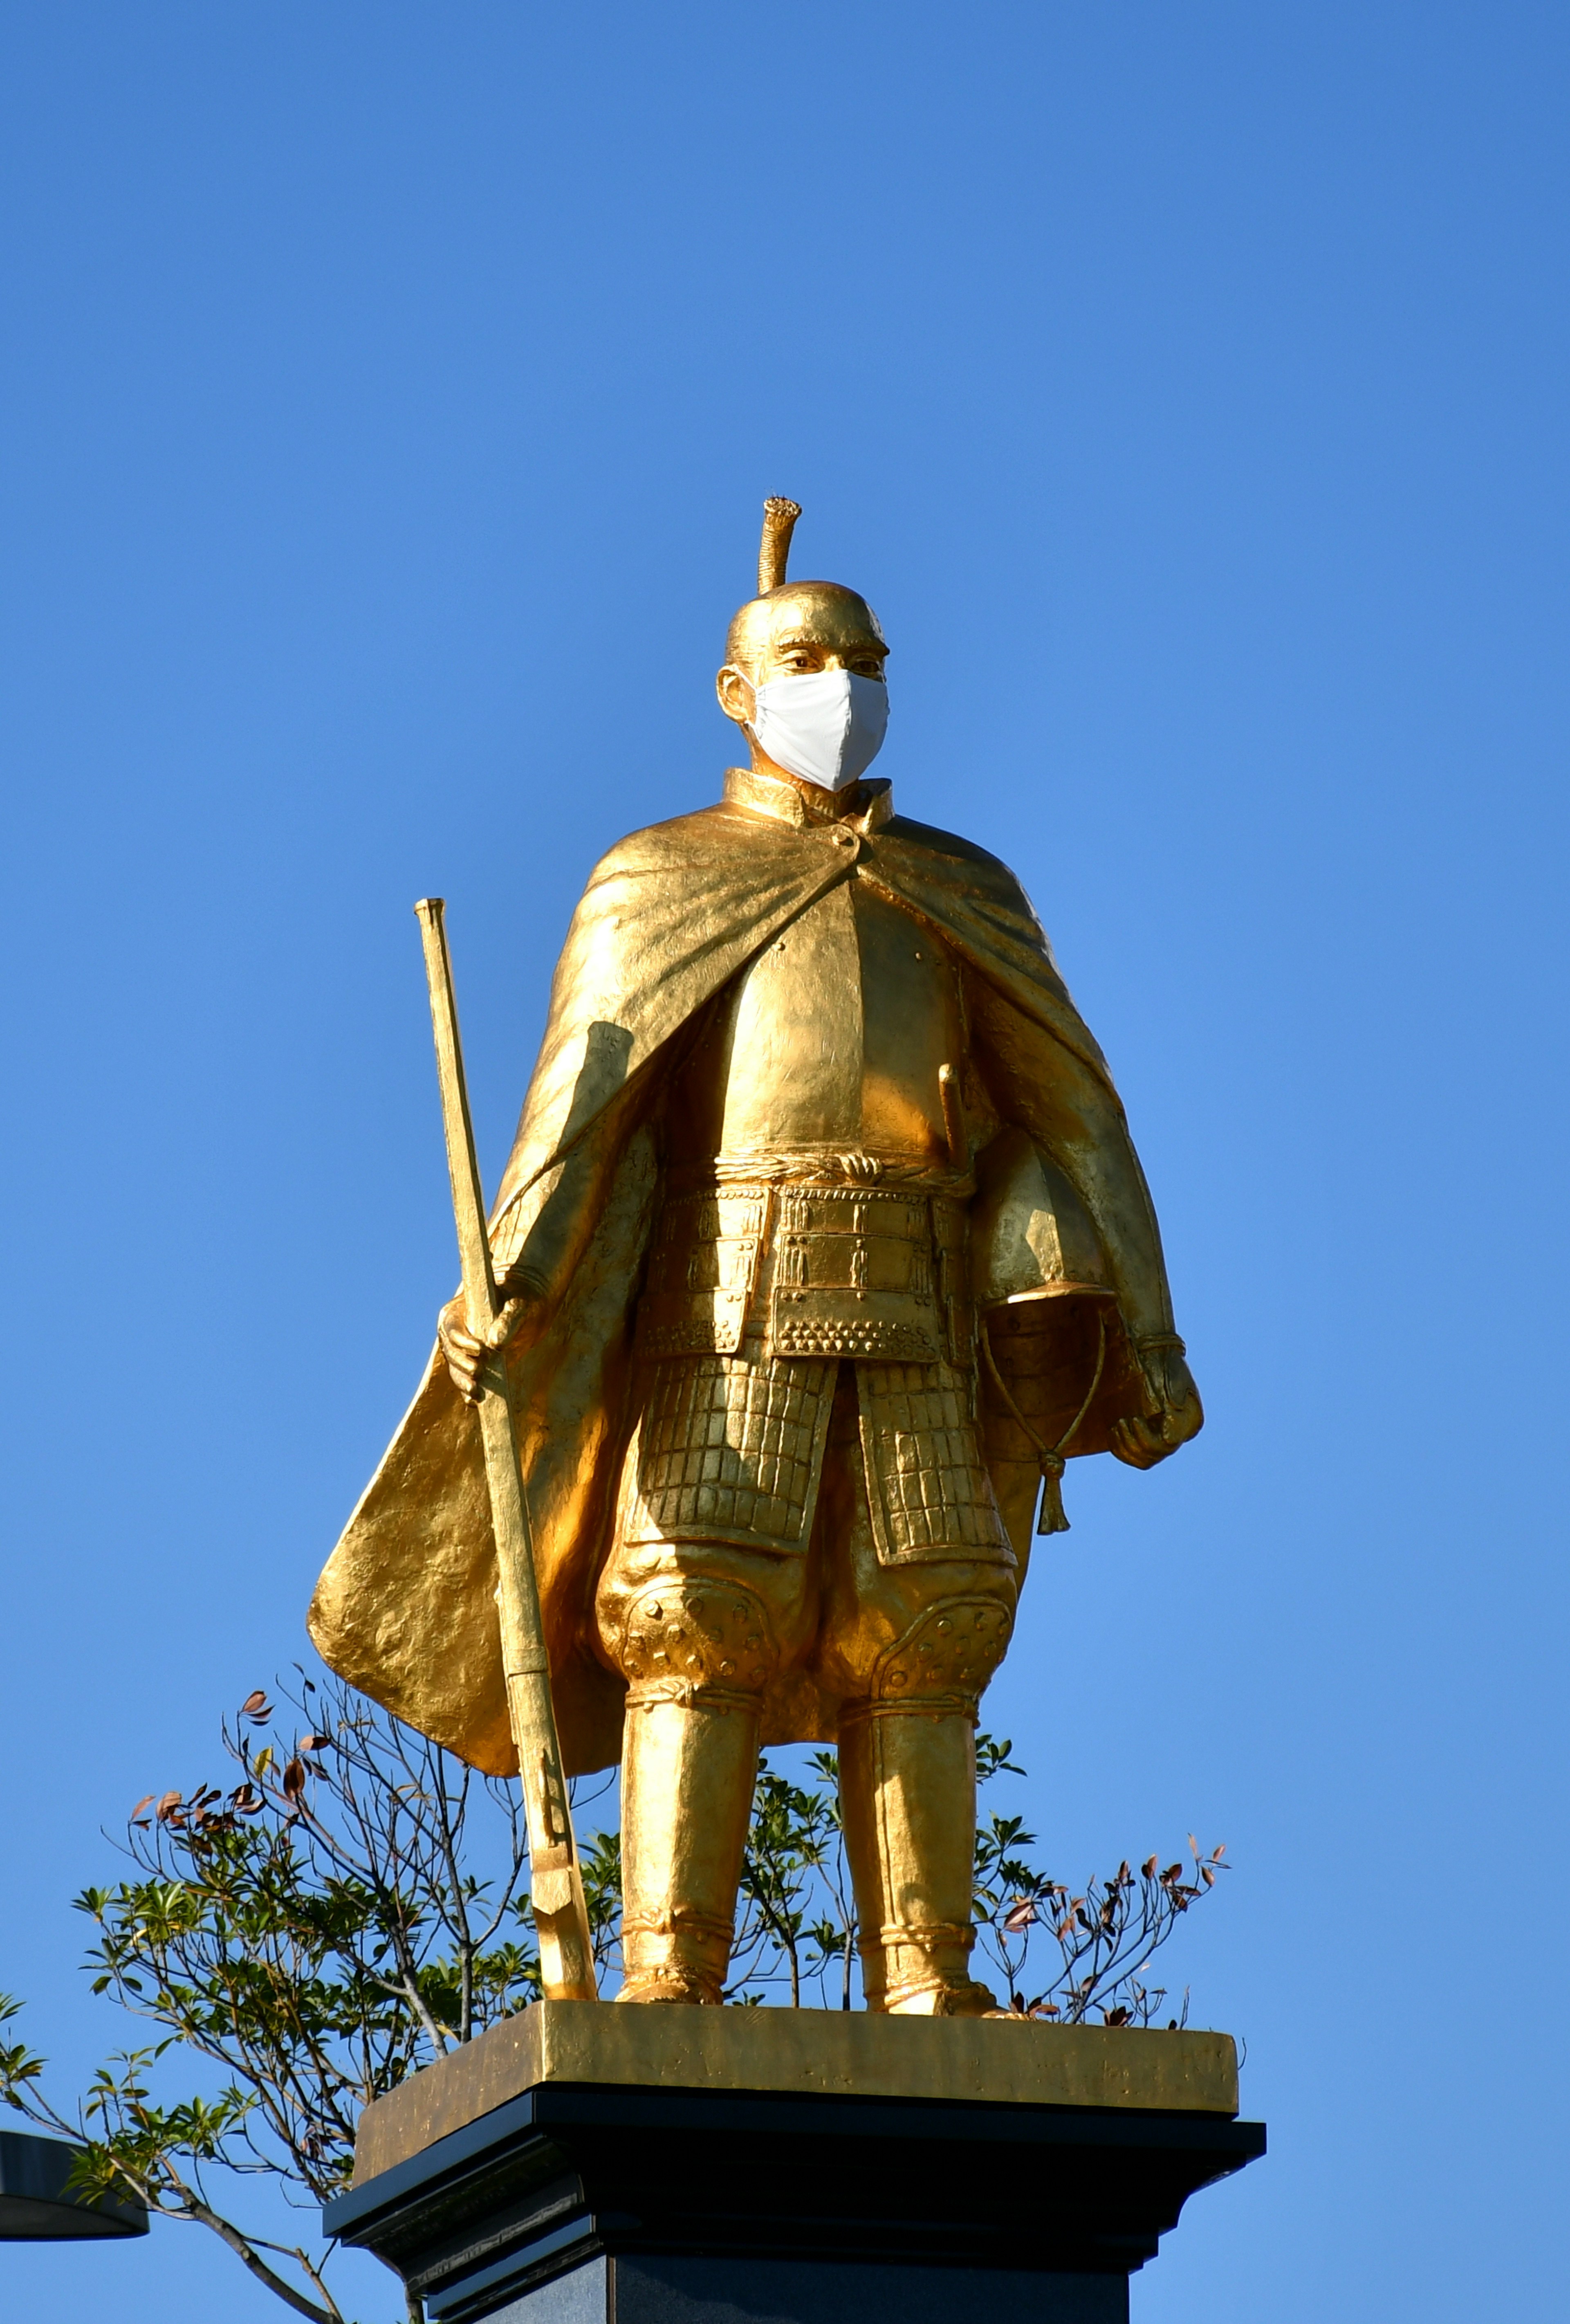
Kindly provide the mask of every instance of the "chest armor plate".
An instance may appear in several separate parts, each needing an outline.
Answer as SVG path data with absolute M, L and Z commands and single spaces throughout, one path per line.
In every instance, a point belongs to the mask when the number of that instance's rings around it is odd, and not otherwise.
M 770 1354 L 927 1362 L 958 1355 L 968 1338 L 962 1286 L 964 1213 L 943 1106 L 939 1068 L 962 1059 L 963 1030 L 956 970 L 928 929 L 855 877 L 831 891 L 759 955 L 731 987 L 673 1094 L 669 1152 L 672 1188 L 656 1239 L 640 1325 L 649 1353 L 734 1352 L 760 1333 Z
M 725 996 L 718 1017 L 684 1075 L 672 1159 L 690 1165 L 748 1157 L 864 1153 L 888 1162 L 944 1167 L 950 1161 L 938 1069 L 960 1060 L 962 1035 L 957 978 L 941 943 L 913 918 L 855 875 L 823 897 L 750 963 Z

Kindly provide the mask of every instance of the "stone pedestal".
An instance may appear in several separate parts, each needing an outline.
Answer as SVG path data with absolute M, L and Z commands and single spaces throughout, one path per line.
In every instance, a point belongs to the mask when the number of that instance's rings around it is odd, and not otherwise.
M 671 2008 L 540 2004 L 413 2079 L 363 2118 L 353 2190 L 326 2208 L 326 2232 L 375 2252 L 421 2293 L 439 2324 L 1125 2324 L 1129 2275 L 1153 2255 L 1189 2194 L 1263 2153 L 1263 2126 L 1236 2120 L 1236 2061 L 1229 2037 L 990 2021 L 894 2019 L 810 2011 Z

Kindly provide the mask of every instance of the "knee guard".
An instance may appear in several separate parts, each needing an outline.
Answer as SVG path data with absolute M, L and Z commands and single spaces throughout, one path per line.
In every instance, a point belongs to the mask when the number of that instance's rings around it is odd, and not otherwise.
M 772 1679 L 779 1657 L 767 1609 L 757 1594 L 739 1584 L 686 1581 L 666 1581 L 651 1586 L 635 1600 L 625 1617 L 617 1660 L 629 1685 L 629 1702 L 663 1701 L 718 1704 L 730 1700 L 755 1704 Z
M 873 1674 L 871 1697 L 874 1707 L 932 1711 L 965 1709 L 973 1715 L 980 1697 L 1005 1655 L 1015 1619 L 1009 1609 L 994 1597 L 946 1599 L 928 1609 L 878 1660 Z

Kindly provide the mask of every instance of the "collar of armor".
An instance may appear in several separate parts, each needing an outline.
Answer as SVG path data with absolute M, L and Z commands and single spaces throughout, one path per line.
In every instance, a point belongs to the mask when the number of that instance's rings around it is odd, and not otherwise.
M 803 828 L 845 823 L 866 834 L 886 825 L 893 815 L 892 785 L 887 779 L 866 779 L 836 795 L 750 769 L 732 768 L 725 772 L 723 795 L 725 803 Z

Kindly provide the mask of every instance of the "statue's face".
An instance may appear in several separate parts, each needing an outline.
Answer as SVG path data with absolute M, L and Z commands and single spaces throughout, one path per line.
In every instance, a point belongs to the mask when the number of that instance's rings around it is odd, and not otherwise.
M 732 627 L 730 645 L 734 658 L 718 674 L 717 689 L 721 708 L 739 725 L 748 726 L 754 715 L 753 687 L 781 678 L 837 669 L 882 681 L 887 649 L 869 608 L 849 591 L 805 583 L 751 604 Z

